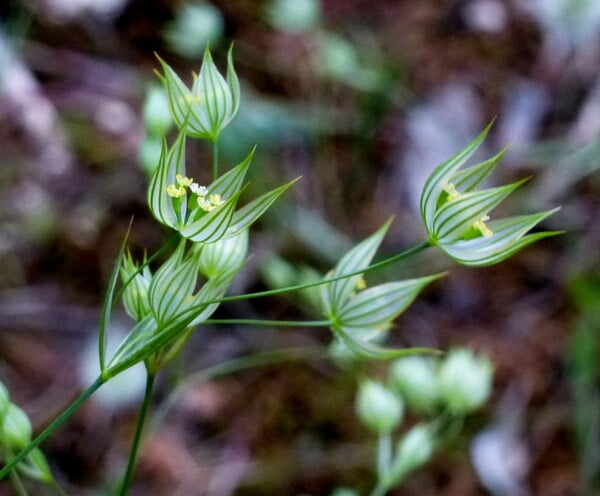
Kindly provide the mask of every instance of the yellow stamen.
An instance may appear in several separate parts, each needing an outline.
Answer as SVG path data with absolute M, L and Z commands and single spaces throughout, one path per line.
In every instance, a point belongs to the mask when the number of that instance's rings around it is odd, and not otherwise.
M 485 223 L 486 220 L 490 220 L 488 216 L 484 216 L 483 218 L 476 221 L 473 225 L 473 227 L 477 230 L 479 230 L 482 235 L 487 238 L 491 237 L 493 234 L 493 232 Z
M 443 187 L 443 191 L 447 192 L 448 197 L 448 201 L 456 200 L 457 199 L 461 198 L 462 194 L 458 191 L 453 183 L 449 182 Z
M 178 185 L 185 188 L 190 186 L 193 182 L 193 179 L 187 177 L 177 173 L 176 177 L 176 181 Z
M 356 290 L 364 290 L 367 286 L 366 282 L 363 277 L 360 277 L 357 281 L 355 287 Z
M 224 202 L 225 201 L 221 199 L 221 195 L 219 194 L 211 194 L 209 197 L 210 203 L 215 207 L 222 205 Z
M 173 184 L 171 184 L 167 186 L 166 191 L 168 195 L 175 198 L 179 198 L 185 195 L 185 188 L 182 186 L 177 186 Z
M 203 196 L 199 196 L 197 200 L 199 207 L 203 210 L 207 212 L 209 212 L 215 209 L 217 207 L 208 201 Z

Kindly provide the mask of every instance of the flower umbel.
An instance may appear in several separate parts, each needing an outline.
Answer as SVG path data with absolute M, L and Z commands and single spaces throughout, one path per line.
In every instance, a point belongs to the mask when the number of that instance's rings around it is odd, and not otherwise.
M 483 162 L 461 169 L 465 163 L 477 149 L 488 133 L 490 125 L 480 135 L 462 150 L 435 169 L 426 182 L 423 189 L 420 202 L 421 213 L 429 238 L 429 244 L 439 247 L 458 263 L 471 266 L 491 265 L 506 259 L 526 246 L 540 239 L 558 234 L 555 230 L 526 234 L 534 227 L 558 209 L 554 209 L 537 213 L 494 220 L 490 220 L 489 212 L 522 184 L 524 180 L 499 187 L 480 190 L 474 190 L 489 174 L 505 154 L 506 150 Z

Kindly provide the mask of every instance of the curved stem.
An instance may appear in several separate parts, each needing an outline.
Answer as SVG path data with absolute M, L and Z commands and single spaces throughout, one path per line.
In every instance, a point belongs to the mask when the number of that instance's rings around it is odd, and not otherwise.
M 66 409 L 52 422 L 23 450 L 14 457 L 10 459 L 0 471 L 0 479 L 4 478 L 7 474 L 35 448 L 39 446 L 42 442 L 68 419 L 106 380 L 101 376 L 90 386 Z
M 391 437 L 389 433 L 384 434 L 380 434 L 378 438 L 377 455 L 377 469 L 378 479 L 380 480 L 386 477 L 389 472 L 391 463 L 392 454 L 392 450 Z
M 218 139 L 214 139 L 212 142 L 213 158 L 213 181 L 214 181 L 218 178 L 219 170 L 219 156 Z
M 229 324 L 267 326 L 296 327 L 327 327 L 331 325 L 331 320 L 309 321 L 287 321 L 271 320 L 249 319 L 209 319 L 202 322 L 202 324 Z
M 124 496 L 126 493 L 131 482 L 136 461 L 145 419 L 149 408 L 155 376 L 155 374 L 148 372 L 146 379 L 146 384 L 143 401 L 139 414 L 137 425 L 129 457 L 127 469 L 126 473 L 124 477 L 119 495 Z

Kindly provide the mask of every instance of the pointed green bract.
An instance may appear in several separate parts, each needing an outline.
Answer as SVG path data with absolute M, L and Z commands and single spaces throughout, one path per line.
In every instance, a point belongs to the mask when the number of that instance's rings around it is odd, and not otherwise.
M 385 327 L 406 309 L 414 300 L 422 289 L 431 282 L 441 277 L 440 274 L 426 277 L 382 284 L 362 291 L 350 298 L 339 310 L 337 319 L 343 327 Z
M 238 232 L 235 236 L 225 237 L 216 242 L 200 245 L 196 245 L 200 253 L 198 263 L 199 270 L 207 277 L 211 278 L 217 276 L 221 273 L 225 272 L 231 267 L 240 265 L 246 256 L 248 245 L 248 230 L 243 230 Z
M 194 75 L 193 85 L 190 90 L 168 64 L 159 57 L 159 61 L 163 69 L 164 75 L 160 75 L 166 89 L 170 109 L 176 124 L 192 137 L 216 141 L 222 131 L 236 115 L 239 109 L 240 99 L 240 90 L 239 81 L 233 65 L 232 47 L 229 51 L 227 61 L 227 78 L 221 75 L 213 61 L 208 46 L 204 53 L 202 64 L 198 75 Z
M 392 221 L 389 221 L 376 232 L 358 244 L 342 257 L 332 272 L 327 275 L 326 279 L 335 278 L 343 275 L 357 272 L 368 267 L 387 231 Z M 322 286 L 321 291 L 322 295 L 323 311 L 326 316 L 336 315 L 339 309 L 345 302 L 352 292 L 355 291 L 357 284 L 361 278 L 360 274 L 339 280 L 333 282 Z

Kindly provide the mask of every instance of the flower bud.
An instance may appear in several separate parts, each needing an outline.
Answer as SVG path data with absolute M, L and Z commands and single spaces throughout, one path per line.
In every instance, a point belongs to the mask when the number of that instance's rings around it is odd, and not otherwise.
M 19 407 L 11 403 L 7 408 L 3 418 L 1 435 L 2 435 L 4 444 L 10 449 L 19 450 L 28 445 L 31 439 L 32 431 L 32 427 L 28 417 Z
M 215 242 L 201 245 L 197 245 L 201 251 L 198 264 L 200 271 L 207 277 L 213 277 L 228 270 L 233 267 L 241 264 L 246 256 L 248 245 L 248 230 L 245 229 L 236 235 L 231 237 L 221 239 Z
M 370 429 L 377 433 L 382 434 L 388 433 L 398 426 L 402 419 L 404 406 L 401 399 L 381 384 L 370 380 L 365 380 L 360 387 L 356 407 L 358 415 L 362 422 Z
M 133 261 L 129 254 L 124 260 L 121 270 L 121 277 L 125 286 L 123 292 L 123 304 L 128 315 L 138 322 L 151 313 L 151 310 L 148 295 L 149 287 L 152 276 L 147 266 L 142 271 L 137 273 L 138 267 Z
M 157 135 L 167 134 L 173 124 L 173 119 L 170 112 L 169 104 L 165 90 L 159 86 L 151 86 L 147 92 L 143 108 L 143 119 L 145 126 L 149 133 Z
M 448 353 L 441 365 L 438 374 L 438 382 L 441 396 L 452 413 L 459 414 L 467 414 L 482 406 L 488 398 L 491 392 L 493 373 L 492 363 L 486 358 L 476 357 L 471 351 L 464 349 L 458 349 Z
M 419 413 L 431 413 L 435 410 L 439 403 L 439 395 L 436 372 L 434 364 L 432 360 L 423 356 L 415 355 L 402 358 L 393 363 L 391 370 L 391 381 L 393 385 L 401 394 L 403 398 L 411 409 Z
M 421 466 L 429 460 L 433 452 L 434 446 L 434 442 L 429 428 L 426 425 L 420 424 L 409 430 L 399 442 L 397 446 L 396 455 L 392 472 L 395 477 L 400 477 Z

